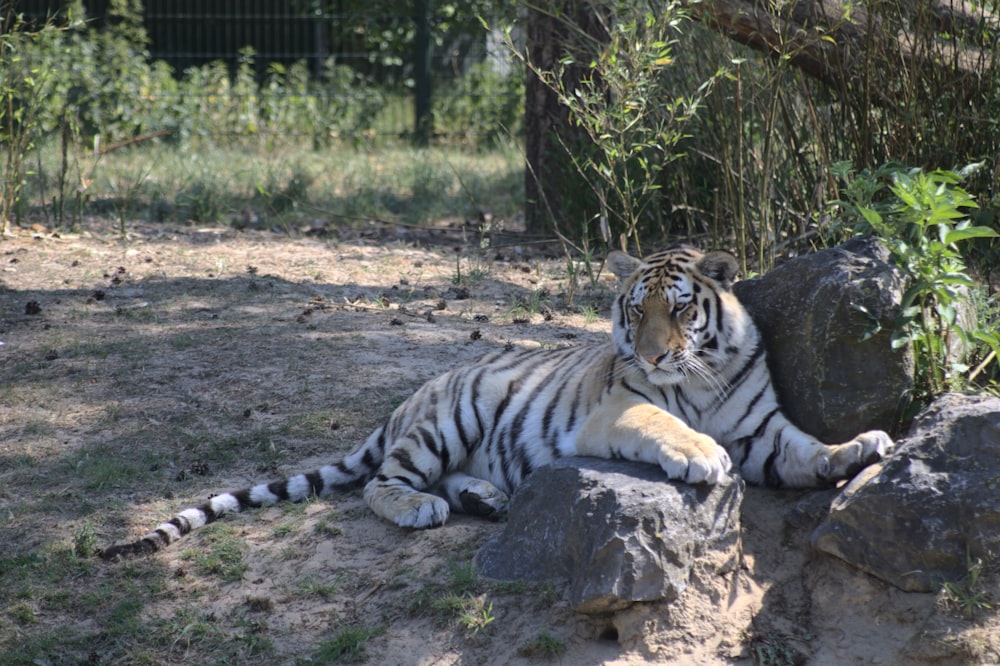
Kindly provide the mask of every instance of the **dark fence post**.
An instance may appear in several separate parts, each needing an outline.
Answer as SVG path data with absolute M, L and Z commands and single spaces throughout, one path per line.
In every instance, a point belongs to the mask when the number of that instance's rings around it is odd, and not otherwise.
M 433 131 L 433 119 L 431 113 L 431 80 L 430 76 L 431 54 L 431 46 L 429 16 L 429 0 L 414 0 L 415 39 L 415 144 L 422 146 L 426 146 Z

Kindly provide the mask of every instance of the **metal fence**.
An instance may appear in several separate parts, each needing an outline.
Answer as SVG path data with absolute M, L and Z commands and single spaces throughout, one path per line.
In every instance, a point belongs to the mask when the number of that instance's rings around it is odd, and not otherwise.
M 142 23 L 148 38 L 147 49 L 151 59 L 167 62 L 178 79 L 194 68 L 222 61 L 233 71 L 242 63 L 251 63 L 259 82 L 277 65 L 286 68 L 302 62 L 319 83 L 334 64 L 349 69 L 370 85 L 377 86 L 385 107 L 379 111 L 378 134 L 424 138 L 429 130 L 438 134 L 469 133 L 470 128 L 446 124 L 434 129 L 431 119 L 438 109 L 492 104 L 510 107 L 512 99 L 490 100 L 486 97 L 515 95 L 507 85 L 501 90 L 461 84 L 475 67 L 481 73 L 484 67 L 496 77 L 511 76 L 511 64 L 495 34 L 488 33 L 476 22 L 473 28 L 429 35 L 437 20 L 428 1 L 381 3 L 381 7 L 397 4 L 399 12 L 376 11 L 359 2 L 326 0 L 144 0 Z M 20 0 L 5 4 L 35 21 L 66 12 L 68 0 Z M 109 25 L 110 0 L 84 0 L 88 23 L 99 31 Z

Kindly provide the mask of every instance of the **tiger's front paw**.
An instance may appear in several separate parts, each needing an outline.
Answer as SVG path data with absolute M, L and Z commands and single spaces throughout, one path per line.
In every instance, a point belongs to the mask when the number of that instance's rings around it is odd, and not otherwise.
M 459 497 L 463 511 L 467 514 L 486 518 L 490 520 L 501 520 L 507 515 L 509 500 L 507 495 L 488 482 L 476 479 L 476 483 L 471 483 L 460 492 Z
M 425 493 L 420 493 L 401 499 L 393 508 L 394 514 L 391 519 L 400 527 L 420 529 L 442 526 L 446 521 L 450 512 L 449 506 L 445 500 L 439 497 Z
M 884 458 L 891 453 L 894 448 L 894 442 L 887 433 L 879 430 L 873 430 L 860 434 L 852 440 L 843 444 L 831 447 L 832 453 L 821 460 L 817 474 L 819 478 L 829 481 L 835 481 L 853 477 L 862 469 Z
M 715 484 L 723 480 L 728 474 L 732 465 L 728 452 L 707 435 L 697 434 L 682 446 L 665 446 L 660 449 L 659 463 L 670 479 L 680 480 L 692 484 L 704 483 Z
M 390 482 L 388 483 L 374 479 L 365 486 L 364 498 L 369 507 L 378 515 L 402 527 L 421 529 L 443 525 L 449 517 L 450 509 L 447 501 L 435 495 L 418 491 L 411 487 Z
M 861 449 L 860 457 L 864 465 L 869 465 L 884 458 L 893 451 L 895 444 L 891 438 L 886 432 L 879 430 L 868 431 L 857 436 L 854 441 L 860 445 Z

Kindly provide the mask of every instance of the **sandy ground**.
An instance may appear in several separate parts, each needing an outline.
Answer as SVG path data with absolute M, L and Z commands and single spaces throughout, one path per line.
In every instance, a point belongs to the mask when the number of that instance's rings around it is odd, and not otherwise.
M 0 467 L 3 554 L 61 542 L 85 520 L 95 525 L 101 545 L 133 538 L 177 510 L 217 492 L 311 468 L 346 453 L 422 381 L 503 345 L 556 346 L 605 340 L 611 281 L 572 285 L 556 245 L 543 250 L 505 237 L 477 257 L 478 236 L 459 220 L 433 231 L 377 228 L 324 237 L 135 224 L 127 241 L 101 221 L 89 221 L 87 233 L 55 235 L 44 229 L 25 230 L 0 242 L 0 357 L 7 389 L 0 407 L 0 457 L 31 456 L 31 473 L 11 465 Z M 969 619 L 949 608 L 941 595 L 907 594 L 809 549 L 808 538 L 835 492 L 778 492 L 750 488 L 743 503 L 742 567 L 719 578 L 696 571 L 681 598 L 673 604 L 643 604 L 606 618 L 582 616 L 568 608 L 557 586 L 502 586 L 479 581 L 462 592 L 490 622 L 465 622 L 435 605 L 456 567 L 467 566 L 480 543 L 501 526 L 458 516 L 440 529 L 416 532 L 399 529 L 372 516 L 357 494 L 227 518 L 151 559 L 167 574 L 161 590 L 142 605 L 146 622 L 175 621 L 173 635 L 156 655 L 156 663 L 202 663 L 216 659 L 176 618 L 195 614 L 234 628 L 252 626 L 270 647 L 260 655 L 247 650 L 231 663 L 304 663 L 344 625 L 373 628 L 359 659 L 376 664 L 807 664 L 996 663 L 1000 658 L 993 614 Z M 246 570 L 237 582 L 223 582 L 194 568 L 190 552 L 208 547 L 219 534 L 240 540 Z M 149 467 L 96 484 L 85 473 L 100 453 Z M 64 484 L 74 509 L 59 511 L 43 506 L 56 476 L 75 466 Z M 101 615 L 63 609 L 44 621 L 100 630 Z M 124 575 L 123 565 L 99 565 L 88 584 L 113 584 Z

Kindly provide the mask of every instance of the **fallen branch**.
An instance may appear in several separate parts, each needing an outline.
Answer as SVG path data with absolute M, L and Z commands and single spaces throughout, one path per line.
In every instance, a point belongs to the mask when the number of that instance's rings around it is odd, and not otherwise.
M 150 134 L 134 137 L 109 146 L 100 150 L 97 154 L 102 156 L 122 148 L 157 138 L 170 135 L 173 131 L 166 129 L 154 132 Z

